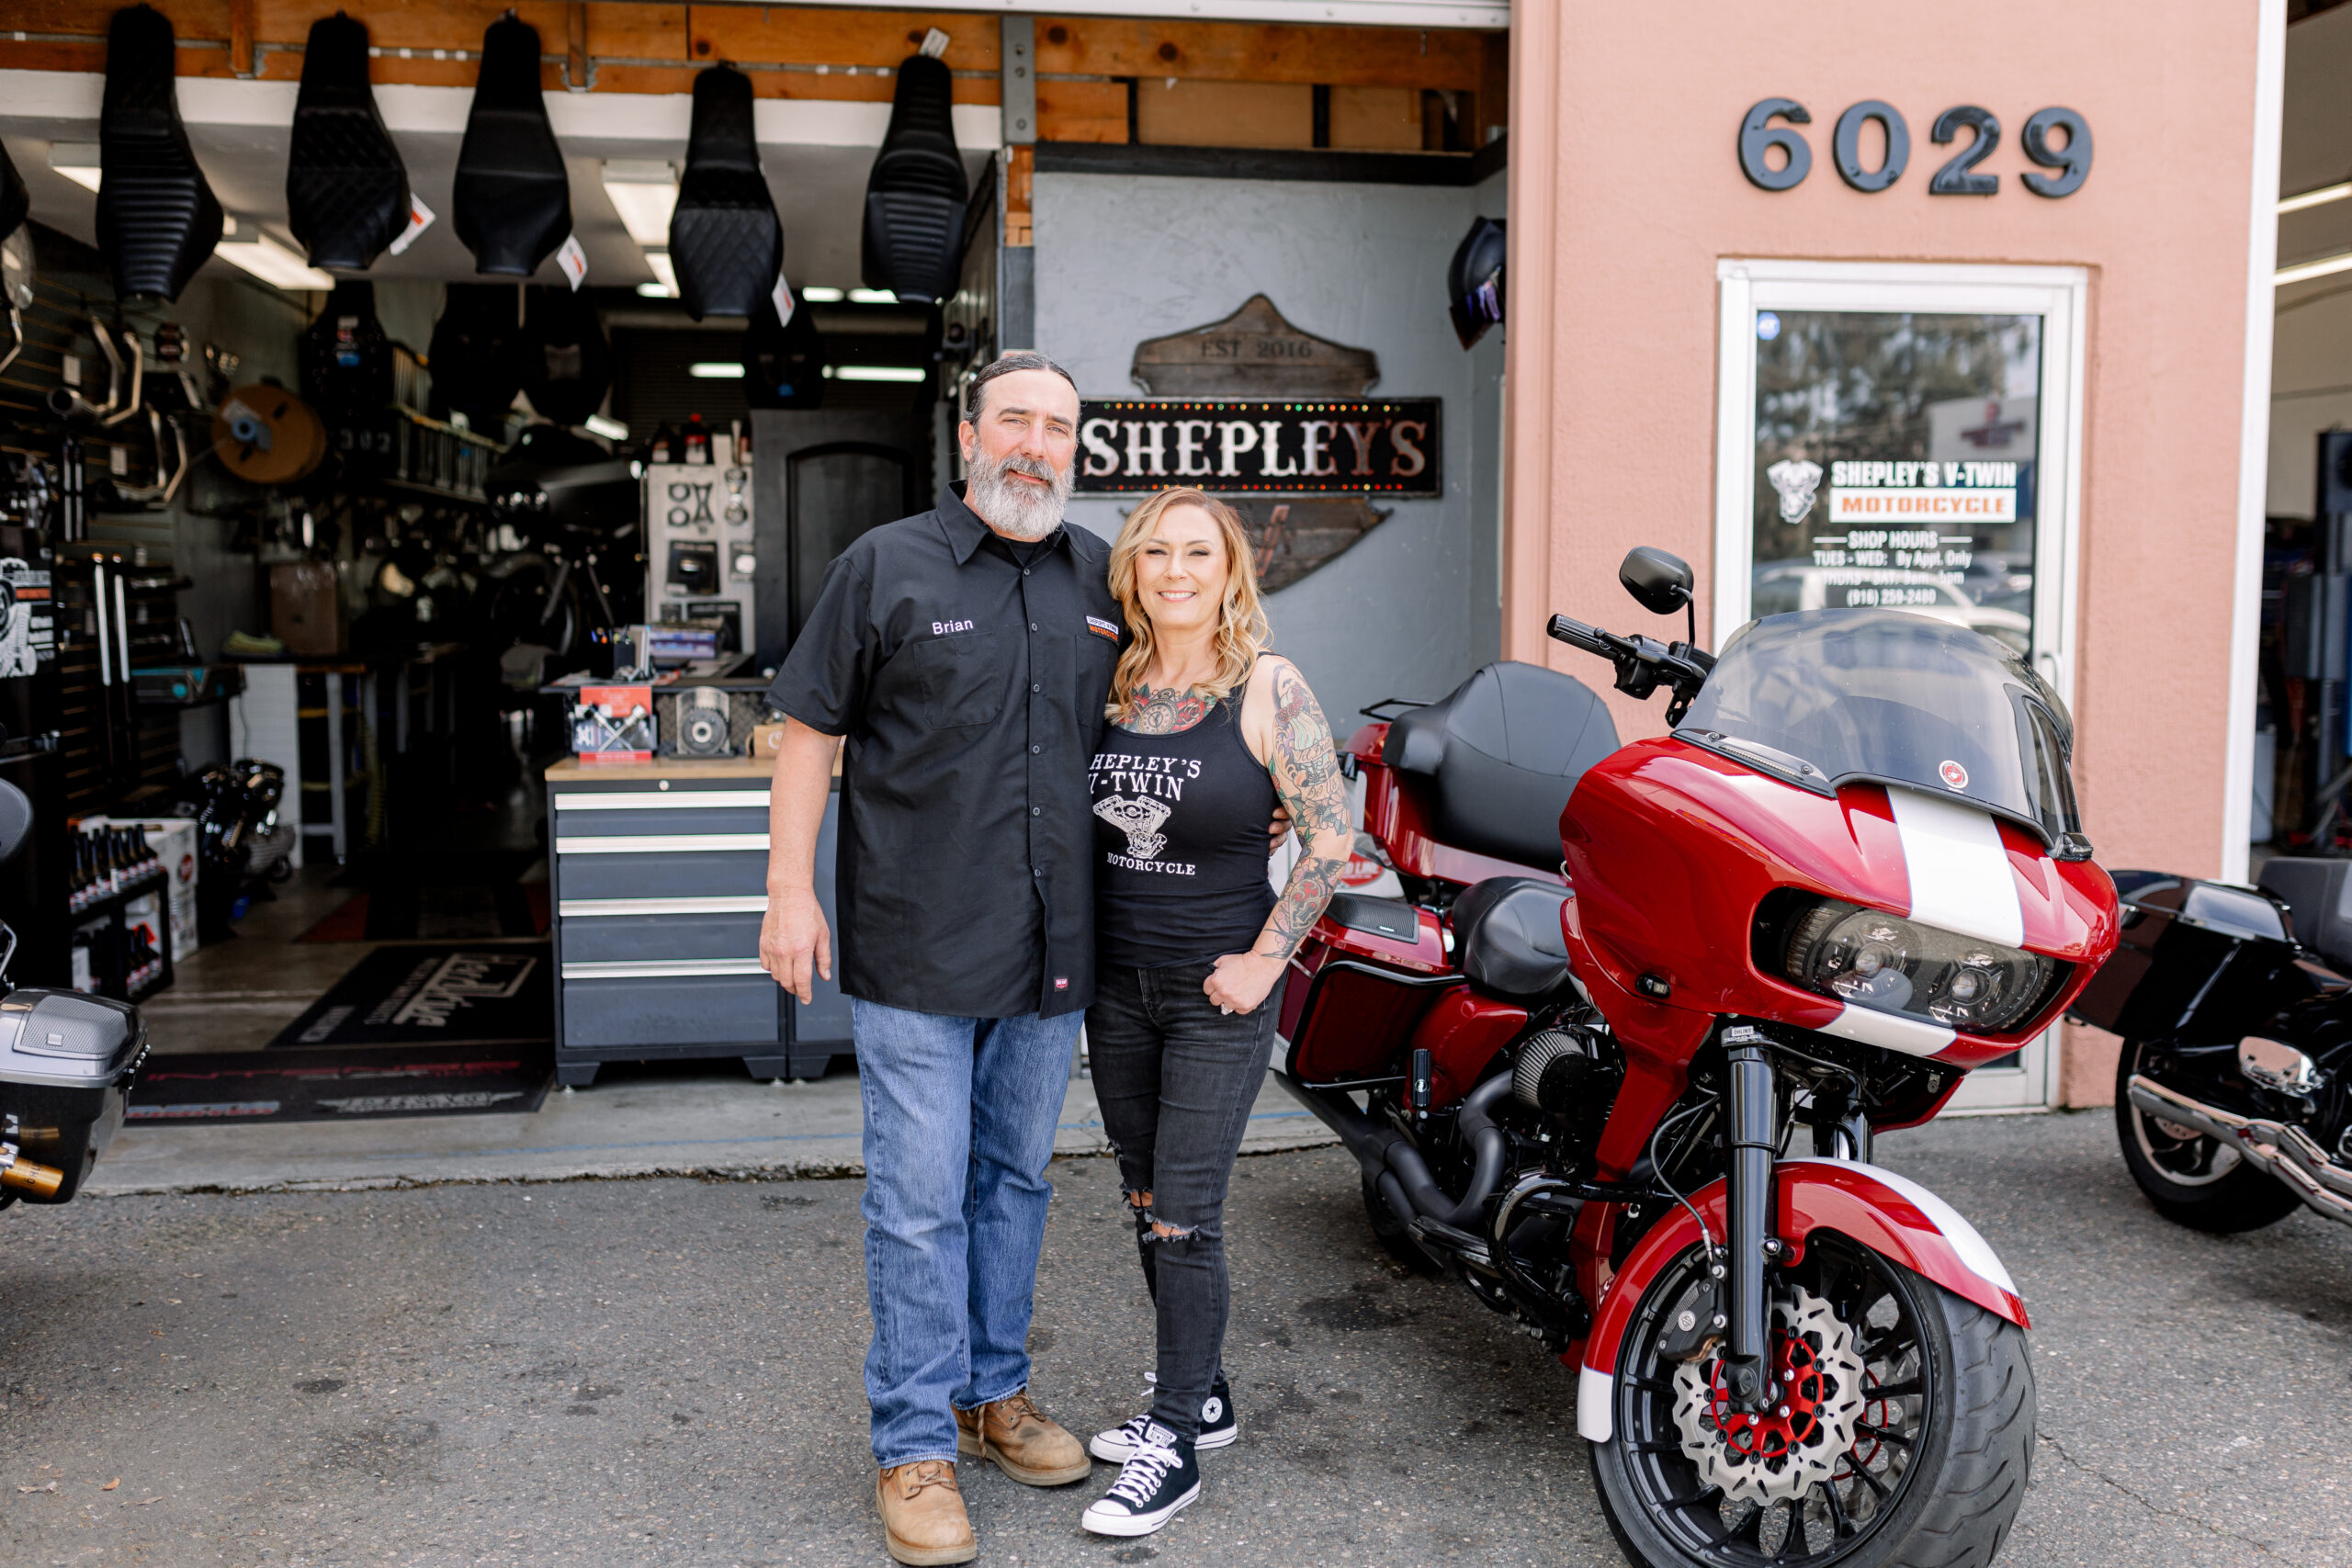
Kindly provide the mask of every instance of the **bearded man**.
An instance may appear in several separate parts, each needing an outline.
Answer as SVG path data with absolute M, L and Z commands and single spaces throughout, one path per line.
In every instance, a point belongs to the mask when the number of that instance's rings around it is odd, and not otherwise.
M 1101 537 L 1064 525 L 1080 402 L 1069 375 L 1040 354 L 1001 356 L 975 378 L 959 434 L 969 481 L 943 490 L 934 510 L 866 532 L 829 566 L 814 612 L 776 676 L 768 701 L 787 716 L 774 778 L 763 965 L 804 1002 L 831 967 L 831 937 L 813 890 L 814 852 L 837 746 L 844 737 L 837 879 L 842 989 L 850 996 L 864 1114 L 865 1257 L 874 1333 L 865 1369 L 886 1546 L 904 1564 L 962 1563 L 978 1553 L 956 1478 L 957 1452 L 982 1455 L 1029 1485 L 1065 1485 L 1089 1472 L 1085 1449 L 1031 1403 L 1026 1343 L 1050 1190 L 1046 1178 L 1080 1020 L 1093 990 L 1092 840 L 1087 777 L 1122 637 Z

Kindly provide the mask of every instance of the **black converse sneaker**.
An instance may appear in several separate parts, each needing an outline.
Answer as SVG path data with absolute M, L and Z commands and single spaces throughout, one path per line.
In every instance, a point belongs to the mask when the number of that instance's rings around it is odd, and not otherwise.
M 1080 1522 L 1088 1531 L 1113 1536 L 1139 1536 L 1156 1532 L 1200 1495 L 1201 1480 L 1193 1446 L 1156 1422 L 1149 1422 L 1108 1493 L 1086 1508 Z
M 1219 1371 L 1203 1405 L 1194 1447 L 1202 1451 L 1232 1445 L 1238 1438 L 1238 1420 L 1225 1373 Z M 1089 1440 L 1089 1450 L 1094 1458 L 1114 1463 L 1125 1463 L 1153 1420 L 1147 1410 L 1117 1427 L 1096 1434 Z M 1156 1373 L 1147 1372 L 1148 1382 L 1156 1382 Z

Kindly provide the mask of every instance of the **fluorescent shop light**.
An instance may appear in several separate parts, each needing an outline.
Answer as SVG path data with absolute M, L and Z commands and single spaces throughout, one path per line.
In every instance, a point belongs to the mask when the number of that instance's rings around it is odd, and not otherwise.
M 2274 274 L 2274 287 L 2282 287 L 2310 279 L 2352 270 L 2352 252 L 2346 252 L 2279 269 Z
M 595 434 L 616 441 L 626 441 L 629 434 L 629 426 L 599 414 L 592 414 L 583 423 L 584 428 Z
M 895 292 L 862 288 L 849 290 L 848 298 L 851 302 L 865 303 L 896 304 L 898 300 Z
M 647 250 L 643 257 L 656 276 L 656 282 L 638 284 L 636 291 L 640 297 L 663 299 L 677 298 L 678 287 L 673 266 L 666 250 Z
M 691 378 L 698 379 L 741 379 L 745 375 L 744 367 L 739 362 L 695 362 L 688 367 L 688 373 Z
M 602 178 L 607 195 L 632 240 L 641 246 L 666 247 L 671 220 L 677 197 L 676 175 L 667 162 L 637 160 L 608 160 L 602 164 Z
M 824 374 L 827 378 L 849 381 L 901 383 L 917 383 L 925 379 L 926 372 L 920 367 L 883 366 L 851 366 L 826 367 Z
M 97 143 L 58 143 L 52 145 L 49 160 L 51 169 L 90 190 L 96 191 L 101 182 L 101 150 Z
M 330 274 L 308 265 L 301 256 L 256 230 L 252 241 L 221 241 L 214 252 L 220 258 L 280 289 L 326 291 L 334 289 L 335 280 Z
M 808 286 L 799 289 L 799 297 L 802 300 L 812 303 L 833 303 L 842 302 L 845 296 L 841 288 L 820 286 Z
M 2283 198 L 2278 203 L 2278 213 L 2281 216 L 2352 197 L 2352 181 L 2346 181 Z

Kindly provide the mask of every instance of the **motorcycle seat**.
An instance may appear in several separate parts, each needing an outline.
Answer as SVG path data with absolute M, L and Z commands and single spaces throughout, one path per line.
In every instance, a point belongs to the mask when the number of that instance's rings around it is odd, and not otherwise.
M 2295 940 L 2339 968 L 2352 970 L 2352 860 L 2282 857 L 2265 863 L 2256 885 L 2288 904 Z
M 951 72 L 940 60 L 918 53 L 900 66 L 890 122 L 868 178 L 860 273 L 866 287 L 891 290 L 903 297 L 942 300 L 955 293 L 962 251 L 969 186 L 952 128 Z
M 308 250 L 313 266 L 363 272 L 403 231 L 410 219 L 410 190 L 403 163 L 389 134 L 372 94 L 368 74 L 368 33 L 365 24 L 339 12 L 313 22 L 309 33 L 292 128 L 287 174 L 288 227 Z
M 198 268 L 210 256 L 222 233 L 223 212 L 195 156 L 175 101 L 175 36 L 168 18 L 142 4 L 116 12 L 110 27 L 100 125 L 103 173 L 96 208 L 96 231 L 119 298 L 176 299 Z
M 1442 700 L 1405 713 L 1393 722 L 1384 746 L 1384 761 L 1400 773 L 1425 777 L 1431 786 L 1435 837 L 1444 844 L 1535 868 L 1554 867 L 1560 861 L 1559 818 L 1581 773 L 1619 748 L 1614 724 L 1600 696 L 1570 676 L 1535 665 L 1506 660 L 1482 668 Z
M 774 288 L 782 261 L 782 234 L 773 198 L 761 169 L 755 138 L 752 87 L 744 73 L 722 65 L 703 72 L 695 80 L 686 164 L 670 228 L 670 252 L 684 308 L 697 321 L 708 314 L 748 318 Z
M 571 221 L 566 165 L 548 118 L 540 85 L 540 38 L 536 28 L 510 15 L 486 28 L 477 84 L 453 181 L 453 226 L 458 238 L 474 254 L 481 275 L 529 276 L 571 232 Z
M 1568 979 L 1569 967 L 1561 915 L 1568 893 L 1562 886 L 1532 877 L 1492 877 L 1474 885 L 1458 897 L 1452 911 L 1457 962 L 1463 973 L 1481 989 L 1509 1000 L 1530 1003 L 1547 998 Z

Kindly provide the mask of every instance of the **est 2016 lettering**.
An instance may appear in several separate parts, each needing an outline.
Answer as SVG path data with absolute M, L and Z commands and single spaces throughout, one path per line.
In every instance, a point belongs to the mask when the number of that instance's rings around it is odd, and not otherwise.
M 1911 143 L 1907 124 L 1898 108 L 1879 99 L 1851 105 L 1837 120 L 1831 144 L 1839 178 L 1855 190 L 1875 194 L 1892 187 L 1906 170 Z M 1746 178 L 1761 189 L 1779 193 L 1802 184 L 1811 170 L 1812 149 L 1795 127 L 1813 123 L 1809 110 L 1794 99 L 1772 96 L 1756 102 L 1744 117 L 1737 140 L 1739 163 Z M 2027 190 L 2053 200 L 2075 193 L 2087 178 L 2093 157 L 2093 136 L 2085 116 L 2071 108 L 2056 106 L 2038 109 L 2027 121 L 2019 139 L 2028 160 L 2052 173 L 2030 172 L 2019 176 Z M 1935 173 L 1928 185 L 1929 195 L 1990 196 L 1997 193 L 2000 176 L 1975 169 L 1999 144 L 2002 126 L 1992 110 L 1965 103 L 1943 110 L 1933 122 L 1929 139 L 1939 145 L 1951 145 L 1964 130 L 1970 137 Z M 1881 128 L 1883 148 L 1877 168 L 1865 167 L 1861 160 L 1862 127 L 1874 119 Z

